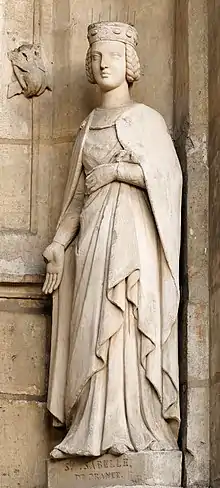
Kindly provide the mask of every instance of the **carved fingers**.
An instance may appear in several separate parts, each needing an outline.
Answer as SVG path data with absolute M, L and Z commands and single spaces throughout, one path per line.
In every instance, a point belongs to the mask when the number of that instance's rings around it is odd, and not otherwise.
M 109 163 L 131 162 L 131 153 L 123 149 L 121 150 L 115 154 L 114 155 Z
M 57 273 L 55 282 L 54 282 L 53 286 L 53 290 L 54 292 L 57 288 L 58 289 L 59 286 L 61 282 L 62 276 L 62 272 L 58 273 Z
M 58 288 L 60 284 L 62 277 L 62 272 L 52 273 L 47 271 L 45 281 L 42 289 L 43 293 L 48 294 L 50 294 Z
M 56 282 L 57 278 L 57 274 L 55 273 L 50 275 L 48 289 L 48 293 L 52 293 L 54 289 L 54 286 Z
M 58 243 L 54 242 L 48 246 L 42 255 L 47 263 L 46 276 L 42 291 L 46 294 L 50 294 L 58 288 L 60 284 L 62 278 L 64 263 L 64 246 Z
M 48 294 L 51 287 L 51 283 L 53 275 L 54 274 L 48 273 L 46 273 L 46 276 L 44 284 L 42 289 L 43 293 Z
M 86 192 L 88 195 L 97 190 L 98 188 L 98 183 L 96 175 L 94 171 L 93 171 L 87 175 L 85 182 Z
M 46 294 L 50 294 L 58 288 L 60 284 L 62 276 L 62 273 L 48 273 L 47 272 L 46 277 L 43 287 L 43 292 Z
M 139 163 L 138 159 L 133 152 L 132 152 L 122 149 L 113 156 L 110 162 L 111 163 L 115 162 L 116 163 Z
M 116 156 L 116 161 L 117 163 L 124 162 L 129 162 L 131 158 L 129 152 L 125 150 L 121 150 Z
M 108 163 L 110 164 L 105 164 L 97 166 L 95 169 L 88 174 L 85 181 L 86 191 L 87 194 L 90 194 L 102 187 L 108 184 L 117 179 L 117 166 L 114 162 L 114 164 Z

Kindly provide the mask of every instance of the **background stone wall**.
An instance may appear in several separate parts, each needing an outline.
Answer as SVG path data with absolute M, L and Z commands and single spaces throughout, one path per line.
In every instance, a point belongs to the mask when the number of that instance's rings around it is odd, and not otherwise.
M 189 486 L 210 486 L 209 397 L 209 260 L 208 221 L 209 189 L 208 147 L 208 2 L 204 0 L 180 0 L 176 1 L 175 72 L 174 117 L 174 130 L 176 145 L 183 168 L 184 179 L 181 273 L 182 300 L 180 312 L 180 375 L 182 402 L 182 429 L 181 436 L 184 455 L 183 478 L 183 483 Z
M 52 237 L 60 209 L 72 145 L 79 125 L 98 100 L 97 89 L 88 85 L 84 71 L 84 58 L 87 47 L 86 25 L 92 21 L 113 19 L 132 22 L 136 11 L 135 23 L 140 35 L 139 51 L 142 67 L 142 78 L 133 90 L 134 98 L 157 109 L 163 114 L 174 137 L 184 173 L 183 238 L 181 261 L 180 355 L 181 401 L 183 418 L 180 442 L 184 452 L 183 484 L 208 487 L 210 483 L 210 471 L 209 410 L 211 414 L 212 435 L 211 439 L 212 477 L 218 487 L 218 452 L 217 441 L 220 435 L 218 417 L 219 393 L 218 298 L 218 205 L 215 199 L 220 199 L 218 186 L 218 115 L 219 105 L 217 96 L 219 71 L 218 23 L 220 3 L 213 0 L 103 0 L 34 0 L 0 0 L 0 267 L 0 340 L 2 344 L 0 358 L 0 468 L 1 488 L 46 488 L 46 467 L 45 460 L 54 441 L 46 406 L 46 398 L 49 356 L 51 304 L 41 293 L 44 271 L 42 252 Z M 31 101 L 20 96 L 7 100 L 7 87 L 12 78 L 12 69 L 6 53 L 24 42 L 41 44 L 52 72 L 53 90 Z M 209 196 L 208 131 L 210 135 L 210 192 Z M 211 312 L 209 321 L 209 272 L 211 280 Z M 209 407 L 210 356 L 211 360 L 211 411 Z M 209 91 L 210 107 L 208 116 L 208 66 L 210 77 Z M 208 208 L 210 208 L 210 243 L 208 237 Z M 210 36 L 209 61 L 208 56 L 208 31 Z M 208 250 L 210 244 L 210 261 Z
M 220 409 L 220 349 L 219 345 L 220 331 L 219 325 L 220 323 L 220 48 L 220 33 L 219 29 L 220 21 L 220 2 L 211 0 L 209 2 L 209 170 L 210 174 L 209 219 L 210 223 L 209 227 L 210 235 L 210 340 L 211 344 L 210 355 L 210 381 L 211 393 L 210 397 L 211 411 L 210 433 L 211 435 L 211 476 L 212 486 L 218 488 L 220 484 L 220 417 L 219 413 Z
M 30 0 L 0 0 L 0 192 L 0 341 L 1 345 L 0 360 L 0 484 L 2 488 L 13 487 L 41 488 L 45 486 L 45 459 L 48 454 L 48 420 L 46 408 L 46 400 L 50 323 L 50 306 L 41 293 L 41 285 L 44 269 L 41 253 L 49 238 L 50 182 L 50 174 L 53 162 L 52 147 L 52 115 L 53 111 L 52 94 L 47 91 L 40 99 L 28 100 L 22 95 L 7 100 L 7 88 L 12 79 L 12 67 L 7 55 L 9 51 L 24 43 L 41 43 L 48 61 L 53 63 L 53 4 L 52 0 L 30 2 Z

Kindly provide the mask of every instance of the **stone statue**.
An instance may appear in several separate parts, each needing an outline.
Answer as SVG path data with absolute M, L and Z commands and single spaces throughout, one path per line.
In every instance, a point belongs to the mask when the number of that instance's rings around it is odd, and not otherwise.
M 7 97 L 10 98 L 23 93 L 26 98 L 31 98 L 35 96 L 40 96 L 47 89 L 51 91 L 52 89 L 48 74 L 41 56 L 40 47 L 30 44 L 24 44 L 10 52 L 8 56 L 12 64 L 13 70 L 16 80 L 9 84 Z
M 57 423 L 66 425 L 67 433 L 62 442 L 54 448 L 51 455 L 54 459 L 74 456 L 98 456 L 106 452 L 118 455 L 127 451 L 164 450 L 178 450 L 177 441 L 180 416 L 179 411 L 177 321 L 179 298 L 179 268 L 181 196 L 182 178 L 179 162 L 162 116 L 150 107 L 131 101 L 130 87 L 140 76 L 140 66 L 136 51 L 137 33 L 132 25 L 116 22 L 100 22 L 88 26 L 89 47 L 86 58 L 86 73 L 90 82 L 98 84 L 101 94 L 101 105 L 91 113 L 81 125 L 73 151 L 62 209 L 54 239 L 43 253 L 48 266 L 43 289 L 45 293 L 53 293 L 53 324 L 48 407 Z

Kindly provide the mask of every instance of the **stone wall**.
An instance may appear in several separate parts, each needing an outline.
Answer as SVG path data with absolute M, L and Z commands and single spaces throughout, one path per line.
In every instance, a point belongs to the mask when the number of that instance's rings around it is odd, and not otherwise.
M 142 67 L 142 79 L 134 89 L 134 98 L 158 109 L 164 116 L 174 136 L 184 173 L 183 232 L 181 263 L 180 356 L 182 425 L 180 442 L 184 453 L 183 484 L 208 487 L 210 483 L 209 402 L 209 351 L 211 351 L 211 437 L 212 479 L 218 487 L 218 441 L 220 433 L 218 419 L 219 392 L 218 325 L 218 211 L 219 187 L 218 162 L 219 126 L 218 79 L 219 53 L 218 40 L 219 2 L 208 0 L 200 0 L 115 0 L 111 2 L 111 12 L 107 0 L 74 0 L 0 0 L 0 207 L 0 339 L 2 345 L 0 359 L 0 447 L 1 451 L 0 474 L 2 488 L 46 488 L 46 459 L 54 441 L 46 406 L 46 398 L 49 354 L 51 302 L 43 297 L 41 290 L 44 272 L 44 264 L 41 254 L 53 234 L 60 209 L 72 145 L 79 124 L 97 102 L 98 96 L 96 89 L 87 83 L 84 71 L 84 58 L 87 47 L 85 27 L 89 22 L 101 19 L 133 20 L 133 11 L 136 10 L 136 26 L 140 35 L 139 51 Z M 13 75 L 7 52 L 25 42 L 41 44 L 53 77 L 53 90 L 31 101 L 21 95 L 7 100 L 7 87 Z M 209 93 L 210 105 L 208 118 L 208 13 L 210 30 L 209 69 L 210 78 Z M 209 198 L 208 129 L 210 137 L 210 194 Z M 209 268 L 211 281 L 211 313 L 209 322 Z M 208 239 L 208 208 L 210 208 L 210 243 Z
M 209 446 L 209 283 L 208 238 L 208 203 L 209 193 L 208 160 L 208 16 L 206 0 L 178 0 L 176 4 L 175 71 L 174 120 L 174 131 L 177 149 L 183 166 L 184 178 L 183 218 L 181 272 L 182 300 L 180 312 L 180 371 L 182 402 L 182 430 L 181 435 L 184 455 L 183 478 L 183 483 L 189 485 L 209 486 L 209 461 L 210 457 Z
M 8 84 L 13 80 L 11 63 L 8 58 L 8 52 L 24 43 L 41 43 L 49 63 L 53 63 L 53 44 L 52 40 L 53 18 L 53 5 L 51 0 L 30 2 L 29 0 L 1 0 L 0 5 L 0 157 L 1 164 L 0 173 L 0 327 L 1 352 L 0 357 L 0 484 L 3 488 L 10 487 L 44 487 L 46 482 L 45 459 L 48 454 L 48 421 L 46 402 L 50 324 L 50 305 L 41 294 L 41 286 L 44 270 L 44 264 L 40 253 L 49 240 L 50 175 L 53 162 L 52 149 L 52 94 L 47 91 L 40 99 L 28 100 L 22 94 L 8 100 L 7 95 Z
M 220 39 L 219 27 L 220 19 L 220 2 L 210 0 L 209 5 L 209 168 L 210 194 L 209 199 L 210 263 L 210 340 L 211 344 L 210 355 L 210 379 L 211 393 L 210 397 L 211 409 L 210 429 L 211 439 L 211 478 L 212 486 L 216 488 L 220 486 L 220 470 L 219 466 L 220 452 L 220 418 L 219 414 L 220 406 L 220 359 L 219 348 L 220 332 L 219 328 L 220 314 L 220 207 L 220 81 L 219 77 L 220 71 L 220 51 L 219 47 Z

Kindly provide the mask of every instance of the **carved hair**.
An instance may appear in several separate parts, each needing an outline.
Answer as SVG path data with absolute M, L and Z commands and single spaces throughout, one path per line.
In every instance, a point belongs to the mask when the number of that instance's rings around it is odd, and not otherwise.
M 129 85 L 132 85 L 136 80 L 137 82 L 140 78 L 140 62 L 136 51 L 133 46 L 129 45 L 131 44 L 126 44 L 125 47 L 126 69 L 126 78 Z M 87 51 L 85 63 L 85 68 L 88 81 L 93 84 L 96 84 L 96 82 L 93 74 L 92 65 L 91 46 Z

